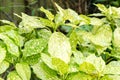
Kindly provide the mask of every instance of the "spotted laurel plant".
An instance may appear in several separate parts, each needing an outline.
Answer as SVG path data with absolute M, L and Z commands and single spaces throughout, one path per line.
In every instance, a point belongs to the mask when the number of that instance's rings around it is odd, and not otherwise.
M 1 25 L 0 26 L 0 80 L 119 80 L 120 78 L 120 25 L 119 20 L 120 22 L 120 8 L 113 7 L 111 6 L 107 8 L 103 5 L 101 4 L 96 4 L 96 5 L 101 12 L 102 13 L 98 13 L 87 15 L 78 14 L 74 11 L 70 9 L 64 9 L 59 6 L 56 3 L 56 6 L 58 10 L 56 14 L 54 15 L 48 10 L 41 7 L 40 10 L 41 12 L 45 13 L 46 17 L 45 18 L 41 17 L 34 16 L 30 16 L 24 13 L 23 12 L 21 16 L 19 16 L 22 20 L 18 26 L 17 27 L 14 23 L 4 20 L 0 20 Z

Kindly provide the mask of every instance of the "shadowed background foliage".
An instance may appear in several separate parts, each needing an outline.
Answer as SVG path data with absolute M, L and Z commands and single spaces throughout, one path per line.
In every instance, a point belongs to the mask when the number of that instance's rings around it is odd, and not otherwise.
M 55 2 L 61 6 L 61 7 L 67 9 L 65 8 L 70 8 L 74 10 L 80 14 L 88 14 L 93 13 L 98 11 L 96 7 L 92 4 L 97 3 L 101 3 L 107 5 L 105 6 L 112 5 L 118 7 L 120 6 L 120 0 L 0 0 L 0 19 L 6 19 L 13 22 L 17 24 L 19 23 L 20 19 L 13 14 L 15 13 L 19 15 L 22 13 L 20 12 L 23 12 L 33 16 L 40 16 L 44 17 L 44 13 L 43 15 L 39 10 L 40 7 L 42 6 L 47 9 L 54 13 L 56 12 L 56 8 L 54 4 L 54 2 Z

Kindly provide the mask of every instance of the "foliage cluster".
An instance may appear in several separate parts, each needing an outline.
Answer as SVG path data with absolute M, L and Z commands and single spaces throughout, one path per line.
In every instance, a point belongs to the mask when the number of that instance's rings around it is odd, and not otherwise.
M 96 4 L 96 5 L 101 12 L 102 13 L 97 13 L 86 16 L 87 15 L 79 15 L 74 11 L 70 9 L 63 9 L 59 6 L 56 4 L 58 11 L 56 15 L 54 15 L 49 11 L 41 7 L 40 10 L 45 13 L 46 17 L 47 18 L 38 17 L 34 16 L 30 16 L 26 14 L 22 13 L 22 16 L 19 16 L 22 20 L 17 28 L 14 23 L 4 20 L 0 20 L 1 25 L 0 28 L 0 80 L 4 80 L 2 79 L 9 80 L 119 80 L 120 78 L 120 25 L 119 20 L 120 22 L 120 8 L 113 7 L 111 6 L 108 8 L 101 4 Z
M 105 5 L 108 6 L 110 5 L 119 7 L 120 5 L 120 0 L 65 0 L 67 1 L 61 0 L 13 0 L 15 1 L 9 0 L 0 0 L 1 4 L 0 2 L 0 17 L 1 19 L 5 19 L 13 22 L 16 24 L 18 24 L 20 21 L 20 19 L 13 15 L 15 14 L 12 13 L 16 13 L 20 15 L 21 13 L 22 12 L 23 12 L 29 15 L 36 16 L 42 16 L 42 17 L 45 15 L 40 13 L 38 8 L 41 6 L 43 6 L 47 9 L 51 11 L 53 12 L 51 13 L 55 13 L 56 12 L 56 8 L 54 4 L 54 2 L 55 2 L 61 6 L 62 7 L 66 9 L 66 8 L 70 8 L 74 10 L 78 13 L 87 14 L 91 13 L 98 12 L 98 8 L 97 10 L 96 6 L 92 5 L 95 4 L 100 3 Z

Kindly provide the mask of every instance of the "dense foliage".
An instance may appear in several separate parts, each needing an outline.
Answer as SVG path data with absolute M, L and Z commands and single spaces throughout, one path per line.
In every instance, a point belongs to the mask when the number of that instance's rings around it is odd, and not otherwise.
M 11 22 L 4 20 L 0 20 L 1 25 L 0 28 L 0 80 L 4 80 L 2 79 L 9 80 L 119 80 L 120 78 L 120 25 L 119 20 L 120 22 L 120 8 L 112 7 L 106 8 L 104 5 L 100 4 L 96 4 L 96 5 L 101 12 L 102 13 L 97 13 L 86 16 L 87 15 L 79 15 L 74 11 L 70 9 L 63 9 L 59 6 L 56 4 L 58 11 L 56 15 L 54 15 L 50 12 L 42 7 L 39 9 L 46 14 L 46 18 L 38 17 L 34 16 L 30 16 L 26 14 L 22 13 L 22 16 L 19 16 L 22 20 L 17 28 L 12 22 Z

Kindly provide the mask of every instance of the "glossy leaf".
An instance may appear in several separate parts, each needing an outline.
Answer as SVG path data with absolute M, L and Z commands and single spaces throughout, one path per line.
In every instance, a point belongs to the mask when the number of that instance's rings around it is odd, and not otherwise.
M 91 18 L 90 20 L 90 24 L 94 25 L 95 27 L 98 26 L 102 26 L 103 24 L 103 23 L 102 19 L 96 18 Z
M 120 20 L 118 17 L 116 20 L 115 18 L 115 25 L 118 27 L 120 27 L 120 22 L 119 24 Z
M 55 23 L 60 24 L 62 22 L 63 23 L 67 20 L 69 20 L 71 23 L 76 24 L 78 23 L 79 19 L 79 15 L 74 11 L 70 9 L 65 9 L 65 10 L 60 7 L 59 5 L 55 4 L 59 11 L 55 18 Z M 74 16 L 73 17 L 73 15 L 74 15 Z
M 70 45 L 71 43 L 72 50 L 76 50 L 77 44 L 78 38 L 77 40 L 77 35 L 75 31 L 73 31 L 70 36 Z
M 17 46 L 22 47 L 24 43 L 24 38 L 17 33 L 19 32 L 12 30 L 9 31 L 5 33 L 8 37 L 12 39 Z
M 23 51 L 23 53 L 24 57 L 31 56 L 35 54 L 41 53 L 44 48 L 46 47 L 47 43 L 47 41 L 45 39 L 41 38 L 37 39 L 32 39 L 25 43 L 25 47 Z
M 112 19 L 120 18 L 119 14 L 120 16 L 120 8 L 112 7 L 111 6 L 108 8 L 108 13 L 110 14 L 105 16 L 110 17 L 114 18 Z
M 14 43 L 14 41 L 10 39 L 7 35 L 3 34 L 0 34 L 0 39 L 2 39 L 6 45 L 7 47 L 8 52 L 18 57 L 20 53 L 19 52 L 18 46 Z
M 87 16 L 81 14 L 80 17 L 80 24 L 79 25 L 91 24 L 90 23 L 90 18 Z
M 96 69 L 98 73 L 103 73 L 103 71 L 105 67 L 106 66 L 104 61 L 101 57 L 97 57 L 93 54 L 89 56 L 86 58 L 86 61 L 92 64 L 93 64 Z
M 98 8 L 98 9 L 104 13 L 107 13 L 108 10 L 107 9 L 103 4 L 95 4 Z
M 7 20 L 0 20 L 0 22 L 1 22 L 5 25 L 9 25 L 12 29 L 14 27 L 15 28 L 16 27 L 15 24 Z M 4 29 L 4 28 L 3 27 L 3 29 Z
M 73 59 L 78 65 L 82 64 L 85 59 L 85 57 L 84 57 L 82 52 L 78 51 L 73 51 L 73 55 L 74 55 Z
M 52 21 L 54 19 L 54 15 L 49 11 L 45 9 L 42 7 L 39 9 L 43 12 L 44 12 L 48 19 Z
M 6 54 L 6 49 L 1 47 L 1 44 L 0 47 L 0 65 L 5 58 Z
M 60 25 L 64 24 L 65 21 L 63 19 L 63 14 L 61 15 L 60 11 L 58 15 L 57 13 L 55 17 L 55 22 L 56 26 L 55 29 L 57 29 Z
M 71 52 L 71 48 L 70 43 L 66 36 L 63 34 L 59 32 L 56 32 L 52 34 L 49 40 L 48 45 L 48 51 L 52 57 L 58 58 L 62 60 L 66 63 L 68 63 L 70 60 Z
M 119 49 L 120 45 L 120 28 L 118 27 L 117 27 L 114 32 L 114 34 L 113 43 L 114 47 L 118 47 Z
M 37 34 L 39 38 L 43 38 L 47 40 L 49 40 L 50 36 L 51 36 L 52 32 L 46 29 L 40 29 L 42 30 L 38 30 L 37 33 Z
M 17 62 L 18 61 L 18 57 L 8 52 L 9 53 L 6 53 L 5 61 L 10 62 L 8 63 L 13 63 L 13 64 Z
M 88 74 L 92 74 L 93 75 L 94 74 L 95 76 L 96 72 L 96 69 L 94 65 L 88 62 L 82 62 L 84 63 L 80 64 L 79 70 Z
M 56 15 L 55 16 L 48 10 L 41 7 L 40 10 L 45 13 L 46 17 L 47 18 L 40 17 L 30 16 L 26 14 L 22 13 L 22 16 L 20 16 L 16 15 L 22 19 L 22 20 L 18 26 L 17 28 L 14 23 L 4 20 L 0 20 L 0 23 L 2 23 L 0 27 L 0 77 L 5 79 L 6 80 L 62 80 L 119 80 L 120 78 L 120 45 L 120 38 L 119 40 L 120 35 L 119 22 L 120 22 L 119 17 L 120 19 L 120 8 L 110 6 L 110 8 L 108 5 L 108 8 L 101 4 L 96 4 L 96 5 L 101 12 L 102 13 L 90 15 L 83 15 L 81 14 L 79 15 L 74 11 L 70 9 L 64 9 L 55 3 L 56 6 L 58 10 Z
M 91 76 L 83 73 L 77 72 L 79 73 L 73 73 L 68 76 L 67 80 L 93 80 Z
M 17 63 L 15 67 L 16 70 L 18 74 L 22 79 L 23 80 L 30 80 L 31 74 L 31 70 L 28 64 L 24 63 Z
M 80 72 L 79 71 L 79 65 L 77 64 L 76 63 L 72 57 L 71 60 L 68 66 L 69 66 L 68 69 L 68 73 Z
M 61 80 L 57 77 L 57 73 L 53 70 L 51 69 L 41 61 L 38 61 L 40 62 L 32 66 L 33 71 L 39 79 L 46 80 Z
M 54 70 L 55 68 L 53 64 L 52 63 L 52 58 L 48 55 L 44 53 L 42 53 L 41 56 L 41 58 L 46 65 L 50 68 Z
M 30 32 L 35 28 L 43 28 L 44 27 L 40 21 L 37 17 L 30 16 L 24 13 L 22 13 L 22 21 L 19 26 L 19 28 L 25 32 L 25 33 L 29 33 Z
M 5 61 L 4 60 L 1 64 L 0 62 L 0 74 L 1 74 L 6 71 L 9 66 L 9 63 Z
M 52 63 L 56 69 L 60 74 L 61 75 L 63 75 L 68 72 L 68 64 L 67 64 L 63 61 L 58 58 L 52 58 Z
M 118 75 L 106 75 L 99 80 L 119 80 L 120 78 L 120 76 Z
M 10 31 L 8 30 L 12 30 L 16 28 L 17 27 L 15 27 L 8 25 L 2 25 L 4 26 L 0 26 L 0 33 Z
M 41 18 L 40 17 L 40 22 L 45 26 L 52 27 L 50 28 L 55 28 L 56 24 L 55 26 L 55 23 L 47 19 Z
M 83 30 L 78 30 L 80 29 L 76 30 L 77 37 L 80 44 L 81 45 L 84 47 L 85 46 L 89 46 L 90 41 L 89 37 L 92 35 L 90 33 Z M 82 50 L 83 50 L 83 49 L 82 48 Z
M 19 75 L 18 75 L 16 71 L 13 71 L 9 73 L 7 77 L 7 80 L 22 80 Z
M 117 75 L 118 74 L 119 76 L 120 72 L 120 62 L 118 61 L 113 61 L 109 63 L 104 70 L 104 74 L 116 74 Z
M 63 16 L 64 20 L 69 20 L 71 23 L 76 24 L 77 24 L 80 19 L 79 20 L 79 15 L 74 11 L 70 9 L 66 9 L 64 12 L 64 18 Z M 73 17 L 73 15 L 74 15 L 74 16 Z
M 105 63 L 102 59 L 101 57 L 96 57 L 95 55 L 91 54 L 91 55 L 87 57 L 85 61 L 81 64 L 80 63 L 79 67 L 80 65 L 79 70 L 88 74 L 94 75 L 100 77 L 98 76 L 102 76 L 105 74 L 103 73 L 105 68 Z
M 94 33 L 90 36 L 89 37 L 90 41 L 95 45 L 95 49 L 96 48 L 98 53 L 100 54 L 101 53 L 107 48 L 111 45 L 112 37 L 112 30 L 110 26 L 108 25 L 104 25 L 100 27 L 96 32 L 97 33 Z
M 33 65 L 39 62 L 40 58 L 40 54 L 35 54 L 30 56 L 29 56 L 22 59 L 24 62 L 30 65 Z

